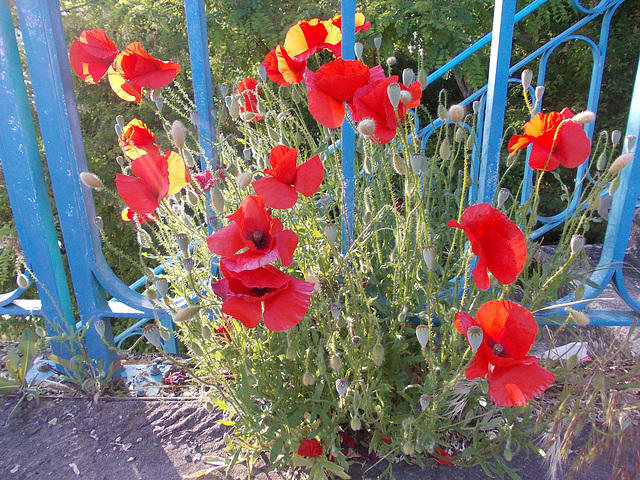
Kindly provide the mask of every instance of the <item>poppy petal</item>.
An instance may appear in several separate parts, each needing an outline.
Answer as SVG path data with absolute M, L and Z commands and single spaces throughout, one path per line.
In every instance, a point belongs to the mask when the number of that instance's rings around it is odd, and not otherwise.
M 489 397 L 497 404 L 503 406 L 520 406 L 525 405 L 528 400 L 539 396 L 553 383 L 555 376 L 544 368 L 537 364 L 530 364 L 528 365 L 517 365 L 504 368 L 496 367 L 487 376 L 489 383 Z
M 231 222 L 231 223 L 210 235 L 206 239 L 209 250 L 214 254 L 225 257 L 235 254 L 237 251 L 247 247 L 247 243 L 242 236 L 242 232 L 237 222 Z
M 235 296 L 229 287 L 229 281 L 223 278 L 215 283 L 212 288 L 215 294 L 223 298 L 223 303 L 221 309 L 222 312 L 238 320 L 247 328 L 255 328 L 260 321 L 262 314 L 262 304 L 243 297 Z
M 134 102 L 142 102 L 142 87 L 137 86 L 133 82 L 126 79 L 112 66 L 108 70 L 108 80 L 111 87 L 115 94 L 125 101 Z M 113 63 L 118 63 L 118 57 Z
M 297 201 L 298 195 L 294 188 L 289 185 L 283 183 L 274 177 L 270 176 L 266 176 L 253 182 L 252 185 L 257 195 L 261 197 L 265 204 L 272 208 L 279 209 L 284 209 L 291 208 Z
M 180 191 L 184 187 L 189 184 L 187 168 L 183 159 L 175 152 L 171 151 L 166 154 L 168 168 L 169 188 L 167 193 L 167 197 L 173 195 Z
M 308 197 L 316 193 L 324 178 L 324 168 L 320 158 L 317 154 L 296 168 L 297 170 L 294 183 L 294 188 L 299 192 L 306 197 Z
M 169 188 L 169 177 L 168 164 L 164 155 L 143 155 L 132 161 L 131 166 L 131 172 L 143 181 L 149 190 L 155 194 L 159 201 L 167 196 Z
M 78 40 L 74 41 L 71 45 L 69 52 L 69 56 L 70 64 L 75 73 L 83 79 L 86 83 L 93 84 L 98 82 L 103 78 L 112 62 L 117 56 L 119 52 L 114 42 L 108 38 L 102 29 L 86 30 L 82 32 Z
M 288 288 L 282 290 L 270 298 L 264 301 L 264 312 L 263 317 L 265 325 L 270 331 L 283 331 L 292 328 L 299 323 L 306 313 L 310 302 L 310 296 L 314 289 L 314 284 L 300 280 L 291 277 Z
M 477 352 L 470 365 L 466 368 L 465 373 L 467 380 L 483 377 L 488 374 L 489 368 L 489 363 L 486 357 L 479 351 Z
M 304 76 L 307 93 L 309 111 L 317 122 L 328 128 L 337 128 L 343 123 L 345 114 L 345 107 L 343 102 L 337 100 L 316 86 L 317 76 L 311 70 L 307 69 Z
M 130 209 L 139 214 L 151 214 L 160 205 L 160 200 L 156 194 L 148 189 L 146 185 L 143 181 L 136 177 L 131 176 L 118 173 L 115 180 L 118 192 Z
M 125 78 L 140 87 L 145 87 L 155 89 L 165 86 L 171 82 L 180 71 L 180 67 L 177 63 L 163 61 L 156 59 L 145 51 L 139 42 L 132 42 L 125 49 L 119 62 L 119 66 L 122 74 Z
M 298 455 L 309 457 L 317 457 L 321 455 L 323 451 L 321 446 L 317 439 L 314 438 L 309 440 L 307 439 L 303 440 L 298 450 Z
M 289 185 L 293 184 L 296 174 L 296 167 L 298 151 L 296 149 L 288 147 L 284 145 L 277 145 L 270 151 L 269 160 L 271 168 L 264 169 L 264 173 L 268 174 L 273 176 L 282 182 Z

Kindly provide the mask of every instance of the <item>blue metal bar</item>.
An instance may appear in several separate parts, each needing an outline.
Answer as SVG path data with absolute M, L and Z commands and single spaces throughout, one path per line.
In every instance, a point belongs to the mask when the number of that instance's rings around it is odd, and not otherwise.
M 494 22 L 487 95 L 481 153 L 481 159 L 477 201 L 492 203 L 495 190 L 497 185 L 501 150 L 502 137 L 509 73 L 515 16 L 516 0 L 496 0 L 494 14 Z
M 345 249 L 349 247 L 353 238 L 354 207 L 355 189 L 355 132 L 345 117 L 341 130 L 342 170 L 344 185 L 343 212 L 342 213 L 342 239 Z M 342 0 L 341 5 L 341 13 L 342 41 L 341 45 L 342 53 L 342 57 L 346 60 L 353 60 L 355 56 L 354 45 L 355 47 L 355 0 Z
M 36 286 L 40 301 L 31 301 L 28 308 L 35 310 L 44 317 L 49 335 L 57 335 L 73 329 L 74 319 L 70 293 L 68 287 L 43 170 L 31 111 L 28 98 L 10 10 L 8 2 L 0 2 L 0 110 L 5 118 L 4 125 L 0 132 L 0 159 L 16 228 L 27 266 L 36 277 Z M 10 313 L 13 307 L 22 308 L 16 301 L 25 289 L 19 288 L 4 297 L 0 314 Z M 72 352 L 60 342 L 52 342 L 52 352 L 63 358 L 70 358 Z

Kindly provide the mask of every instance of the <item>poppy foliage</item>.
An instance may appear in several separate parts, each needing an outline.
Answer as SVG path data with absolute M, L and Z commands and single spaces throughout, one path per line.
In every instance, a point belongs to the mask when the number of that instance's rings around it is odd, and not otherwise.
M 511 155 L 531 144 L 533 144 L 529 159 L 529 165 L 532 169 L 548 171 L 554 170 L 561 165 L 568 168 L 575 168 L 585 162 L 591 153 L 591 143 L 581 124 L 569 120 L 575 115 L 567 107 L 560 112 L 539 113 L 524 126 L 524 135 L 513 135 L 508 144 L 508 150 Z
M 451 220 L 446 224 L 450 227 L 463 229 L 470 242 L 473 253 L 478 257 L 477 265 L 472 272 L 474 281 L 477 287 L 486 291 L 490 285 L 487 271 L 491 272 L 500 283 L 507 284 L 514 282 L 522 270 L 527 257 L 527 249 L 524 234 L 504 213 L 487 203 L 482 203 L 467 207 L 462 215 L 460 223 L 455 220 Z
M 503 406 L 522 406 L 530 399 L 540 396 L 554 381 L 555 376 L 539 365 L 537 357 L 527 355 L 536 337 L 538 326 L 532 314 L 522 306 L 510 301 L 493 300 L 482 305 L 474 318 L 463 312 L 457 313 L 454 325 L 458 332 L 466 335 L 471 326 L 481 327 L 483 334 L 482 341 L 471 363 L 465 371 L 467 380 L 486 376 L 489 383 L 489 397 L 497 404 Z
M 124 51 L 120 52 L 113 41 L 107 37 L 102 29 L 82 31 L 79 40 L 73 41 L 69 51 L 69 58 L 72 69 L 87 83 L 98 83 L 107 73 L 110 86 L 119 97 L 125 100 L 140 102 L 142 98 L 142 88 L 157 89 L 170 83 L 180 71 L 180 66 L 176 63 L 158 60 L 146 52 L 139 42 L 131 42 Z
M 324 178 L 324 168 L 318 154 L 300 165 L 297 165 L 298 150 L 282 145 L 278 145 L 271 150 L 269 158 L 271 167 L 264 170 L 267 175 L 251 183 L 255 191 L 262 199 L 266 205 L 273 208 L 282 209 L 290 208 L 297 202 L 298 192 L 307 197 L 316 193 Z

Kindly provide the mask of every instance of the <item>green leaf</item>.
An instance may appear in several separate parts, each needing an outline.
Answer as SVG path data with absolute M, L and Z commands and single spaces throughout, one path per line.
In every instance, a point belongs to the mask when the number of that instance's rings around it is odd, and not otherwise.
M 210 397 L 211 401 L 221 410 L 224 411 L 231 410 L 231 407 L 223 400 L 217 397 Z
M 0 395 L 2 395 L 19 391 L 21 386 L 18 382 L 0 377 Z
M 215 423 L 218 423 L 227 426 L 233 426 L 237 423 L 236 422 L 227 420 L 219 420 Z
M 278 437 L 275 441 L 271 449 L 270 456 L 270 462 L 274 464 L 283 447 L 283 439 L 282 437 Z

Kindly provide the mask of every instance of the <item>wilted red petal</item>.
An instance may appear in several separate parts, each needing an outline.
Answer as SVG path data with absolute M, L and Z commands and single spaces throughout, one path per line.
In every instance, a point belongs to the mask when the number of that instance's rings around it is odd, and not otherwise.
M 294 188 L 304 196 L 308 197 L 316 193 L 324 178 L 324 170 L 322 162 L 318 154 L 316 154 L 311 158 L 297 167 L 297 169 L 294 184 Z
M 534 364 L 521 364 L 503 368 L 501 367 L 496 367 L 487 376 L 489 383 L 489 397 L 497 404 L 503 406 L 520 406 L 525 405 L 528 400 L 539 396 L 553 383 L 555 376 L 551 373 L 536 363 Z
M 78 40 L 74 41 L 71 46 L 69 52 L 69 57 L 71 66 L 75 73 L 79 76 L 86 82 L 91 84 L 99 82 L 103 78 L 112 62 L 115 59 L 119 52 L 114 42 L 108 38 L 102 29 L 86 30 L 82 32 Z
M 303 440 L 298 450 L 298 455 L 309 457 L 317 457 L 321 455 L 323 450 L 320 444 L 317 439 L 314 438 L 310 440 L 307 439 Z
M 131 42 L 124 51 L 119 63 L 119 67 L 123 76 L 131 83 L 139 87 L 145 87 L 155 89 L 162 87 L 170 83 L 180 71 L 180 67 L 177 63 L 163 61 L 156 59 L 145 51 L 139 42 Z

